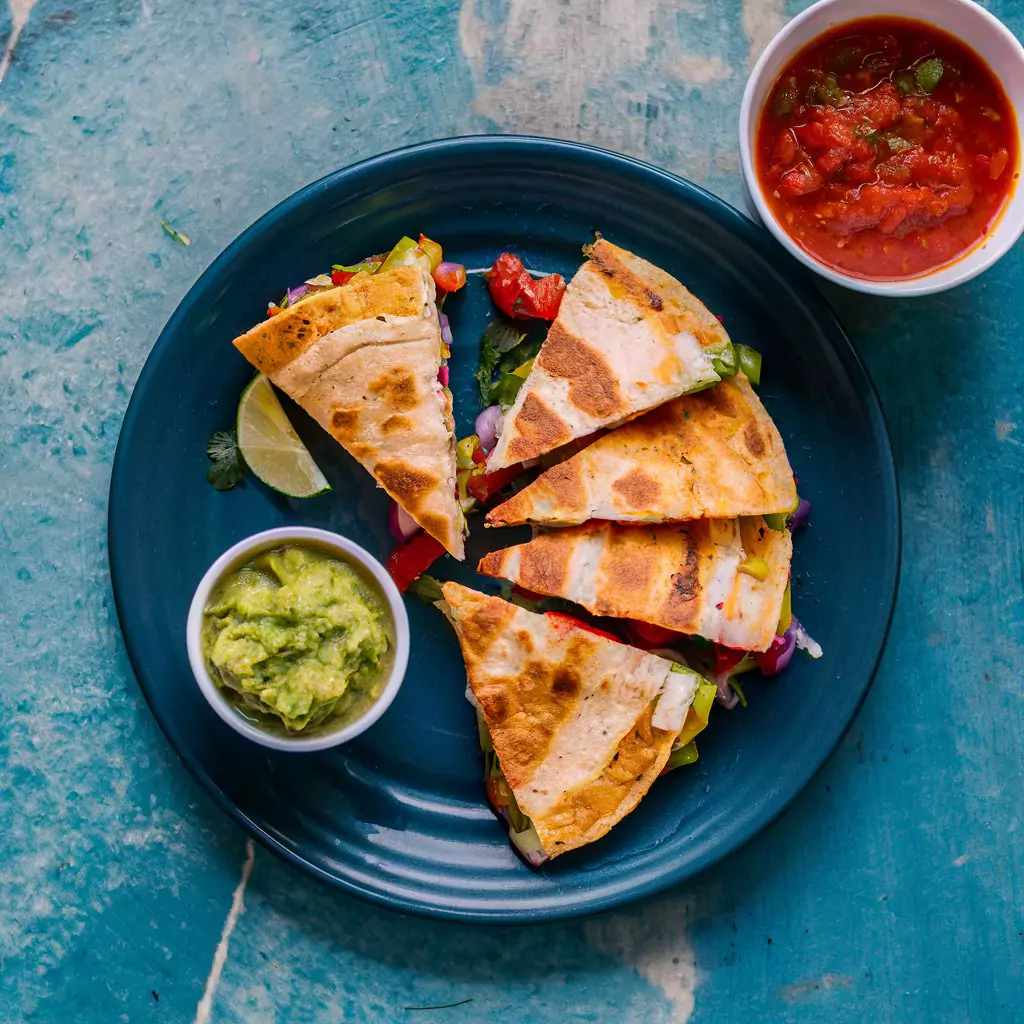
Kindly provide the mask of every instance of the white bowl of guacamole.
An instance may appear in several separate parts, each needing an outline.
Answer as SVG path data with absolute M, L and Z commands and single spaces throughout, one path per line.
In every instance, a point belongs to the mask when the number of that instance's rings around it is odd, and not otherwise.
M 382 716 L 400 689 L 409 657 L 409 625 L 403 599 L 382 564 L 361 547 L 335 533 L 308 527 L 285 527 L 260 532 L 234 545 L 213 563 L 199 584 L 190 609 L 186 631 L 189 660 L 198 685 L 214 711 L 232 728 L 255 742 L 280 750 L 319 751 L 345 742 L 365 731 Z

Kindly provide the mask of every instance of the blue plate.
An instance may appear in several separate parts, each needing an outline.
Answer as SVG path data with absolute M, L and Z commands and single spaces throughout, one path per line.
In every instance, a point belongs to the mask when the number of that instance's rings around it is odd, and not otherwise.
M 196 283 L 161 334 L 138 382 L 122 427 L 110 488 L 109 537 L 113 586 L 126 646 L 146 699 L 175 750 L 220 805 L 261 842 L 310 873 L 354 893 L 397 909 L 466 920 L 538 921 L 608 909 L 686 878 L 725 855 L 769 823 L 804 786 L 840 739 L 868 689 L 888 629 L 898 576 L 900 533 L 896 478 L 883 418 L 868 377 L 831 313 L 801 269 L 764 232 L 712 195 L 663 171 L 624 157 L 574 144 L 517 137 L 475 137 L 433 143 L 377 157 L 314 183 L 282 203 L 242 234 Z M 294 406 L 288 409 L 335 490 L 306 502 L 285 499 L 251 480 L 225 494 L 205 482 L 207 437 L 233 424 L 237 400 L 252 371 L 229 341 L 263 317 L 268 300 L 332 264 L 387 249 L 401 234 L 425 233 L 443 243 L 446 257 L 480 268 L 509 248 L 533 267 L 571 276 L 595 230 L 671 271 L 723 318 L 734 340 L 762 349 L 765 366 L 761 394 L 785 439 L 802 494 L 813 501 L 811 525 L 796 538 L 793 609 L 826 651 L 817 663 L 800 657 L 777 682 L 749 679 L 747 709 L 716 713 L 700 744 L 700 763 L 660 779 L 637 810 L 601 841 L 534 872 L 518 860 L 485 802 L 473 712 L 464 699 L 465 674 L 455 637 L 440 613 L 409 598 L 413 652 L 404 688 L 380 722 L 347 747 L 317 755 L 278 754 L 250 744 L 226 727 L 205 704 L 189 670 L 183 633 L 190 600 L 202 573 L 232 542 L 269 527 L 301 522 L 343 533 L 384 559 L 390 551 L 386 498 L 363 470 Z M 446 306 L 455 332 L 452 381 L 460 437 L 473 430 L 478 335 L 495 312 L 478 276 Z M 519 531 L 481 531 L 477 522 L 466 563 L 517 538 Z M 448 557 L 440 574 L 495 588 Z

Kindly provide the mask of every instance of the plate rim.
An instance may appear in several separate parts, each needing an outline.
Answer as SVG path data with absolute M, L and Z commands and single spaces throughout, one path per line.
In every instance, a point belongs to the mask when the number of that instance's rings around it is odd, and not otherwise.
M 540 924 L 605 912 L 653 896 L 702 873 L 742 848 L 776 822 L 792 805 L 832 757 L 857 718 L 880 670 L 894 618 L 902 569 L 903 530 L 901 493 L 888 423 L 874 381 L 833 310 L 808 271 L 785 253 L 771 235 L 730 203 L 701 186 L 645 160 L 584 143 L 541 136 L 472 134 L 437 139 L 388 150 L 340 168 L 304 185 L 274 205 L 236 236 L 193 282 L 156 338 L 136 380 L 118 431 L 108 491 L 106 535 L 111 588 L 120 638 L 137 684 L 169 747 L 212 801 L 250 836 L 284 861 L 337 890 L 387 909 L 426 918 L 481 924 Z M 142 662 L 124 630 L 114 537 L 122 487 L 129 486 L 120 468 L 125 456 L 122 438 L 140 413 L 139 386 L 150 370 L 154 355 L 170 344 L 180 322 L 192 312 L 204 283 L 265 231 L 318 193 L 342 186 L 346 179 L 394 162 L 440 152 L 454 155 L 480 147 L 575 153 L 643 173 L 711 209 L 751 247 L 780 257 L 790 264 L 792 285 L 820 321 L 826 321 L 841 344 L 832 346 L 861 375 L 866 387 L 865 399 L 881 454 L 879 489 L 886 512 L 884 522 L 892 552 L 892 565 L 887 567 L 889 602 L 877 654 L 857 702 L 834 743 L 771 813 L 757 821 L 748 833 L 722 840 L 702 864 L 671 868 L 634 886 L 591 897 L 568 890 L 558 902 L 530 907 L 466 907 L 431 902 L 429 894 L 418 901 L 384 887 L 372 888 L 332 874 L 274 838 L 235 803 L 196 760 L 182 752 L 158 714 L 143 679 Z

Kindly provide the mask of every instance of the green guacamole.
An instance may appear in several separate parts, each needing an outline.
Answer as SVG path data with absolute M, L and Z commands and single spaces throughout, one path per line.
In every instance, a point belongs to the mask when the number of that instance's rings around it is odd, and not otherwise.
M 382 666 L 391 646 L 384 602 L 350 565 L 312 547 L 288 546 L 262 554 L 228 576 L 215 590 L 204 612 L 203 649 L 212 676 L 240 705 L 279 719 L 290 732 L 304 730 L 330 720 L 332 725 L 358 717 L 379 695 L 383 677 Z

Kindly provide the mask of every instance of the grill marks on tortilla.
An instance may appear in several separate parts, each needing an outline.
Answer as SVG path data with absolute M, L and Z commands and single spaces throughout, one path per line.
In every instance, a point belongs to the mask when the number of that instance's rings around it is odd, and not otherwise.
M 663 271 L 602 239 L 590 247 L 590 257 L 571 279 L 559 311 L 490 457 L 493 470 L 539 456 L 576 437 L 619 423 L 699 385 L 718 379 L 702 348 L 720 347 L 728 342 L 728 335 L 706 309 L 678 282 Z
M 643 469 L 638 467 L 626 473 L 612 483 L 612 489 L 623 501 L 627 508 L 637 511 L 648 509 L 654 509 L 661 494 L 661 488 L 657 481 L 648 475 Z
M 597 615 L 636 619 L 737 647 L 763 650 L 770 644 L 781 610 L 782 597 L 788 580 L 792 548 L 789 532 L 769 531 L 758 517 L 735 520 L 700 520 L 682 524 L 621 524 L 597 521 L 538 533 L 531 542 L 492 553 L 479 564 L 480 573 L 503 577 L 533 591 L 574 601 Z M 737 571 L 744 556 L 763 558 L 769 567 L 768 579 L 762 582 Z
M 569 401 L 572 405 L 591 416 L 611 420 L 629 412 L 611 368 L 599 352 L 587 345 L 585 340 L 570 334 L 563 325 L 556 320 L 551 327 L 537 359 L 537 364 L 554 377 L 567 380 Z
M 510 785 L 521 786 L 527 783 L 536 765 L 546 758 L 557 730 L 574 713 L 579 687 L 572 675 L 573 670 L 551 665 L 548 661 L 528 659 L 515 677 L 497 677 L 474 692 L 484 711 L 494 746 Z
M 511 463 L 521 462 L 534 457 L 539 453 L 552 450 L 572 439 L 572 432 L 559 416 L 554 412 L 536 395 L 530 394 L 526 398 L 515 420 L 517 435 L 508 446 L 508 458 Z
M 740 374 L 703 392 L 678 398 L 604 435 L 576 455 L 540 475 L 507 502 L 489 511 L 487 522 L 510 526 L 525 522 L 567 524 L 592 519 L 656 522 L 744 516 L 789 511 L 796 503 L 795 483 L 780 434 L 744 375 Z
M 674 623 L 672 627 L 684 632 L 692 632 L 696 630 L 700 620 L 700 603 L 701 585 L 699 569 L 699 545 L 693 542 L 685 551 L 683 562 L 678 569 L 670 578 L 670 585 L 667 599 L 661 613 L 663 620 L 669 623 Z M 688 532 L 684 535 L 692 540 L 692 535 Z
M 425 498 L 440 482 L 436 476 L 404 461 L 379 462 L 374 472 L 382 485 L 413 515 Z

